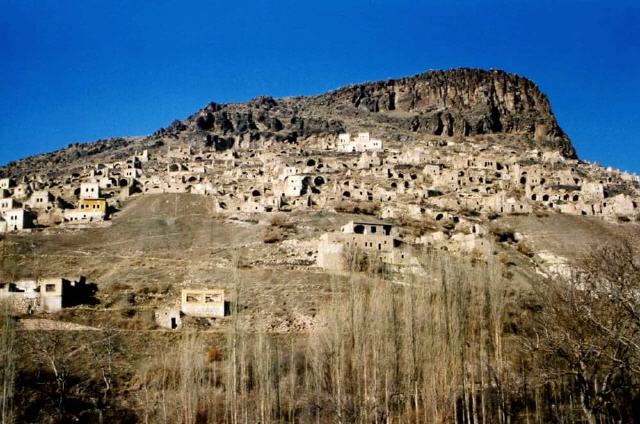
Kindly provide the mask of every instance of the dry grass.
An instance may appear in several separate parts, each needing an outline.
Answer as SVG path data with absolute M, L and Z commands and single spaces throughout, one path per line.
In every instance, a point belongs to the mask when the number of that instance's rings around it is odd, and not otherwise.
M 378 215 L 380 208 L 380 204 L 373 202 L 362 202 L 344 201 L 340 201 L 334 208 L 336 212 L 340 213 L 359 214 L 375 216 Z
M 394 285 L 382 274 L 374 274 L 362 280 L 354 273 L 345 290 L 333 281 L 331 299 L 320 313 L 318 326 L 303 340 L 268 335 L 258 329 L 249 333 L 241 324 L 239 310 L 227 339 L 226 354 L 217 347 L 206 348 L 186 334 L 174 353 L 163 354 L 142 370 L 138 378 L 142 380 L 141 414 L 152 421 L 165 419 L 163 411 L 179 411 L 168 422 L 185 423 L 205 420 L 213 422 L 450 422 L 456 416 L 464 416 L 464 422 L 495 422 L 504 411 L 483 395 L 483 388 L 494 387 L 507 388 L 511 381 L 506 368 L 503 326 L 507 323 L 508 293 L 504 280 L 494 271 L 497 266 L 430 257 L 424 259 L 432 274 L 425 280 L 412 279 L 403 286 Z M 245 295 L 241 279 L 236 279 L 235 296 L 241 300 Z
M 262 239 L 264 243 L 269 244 L 278 243 L 288 238 L 288 237 L 296 232 L 295 224 L 285 215 L 279 214 L 281 215 L 276 215 L 271 218 L 269 226 L 265 228 Z

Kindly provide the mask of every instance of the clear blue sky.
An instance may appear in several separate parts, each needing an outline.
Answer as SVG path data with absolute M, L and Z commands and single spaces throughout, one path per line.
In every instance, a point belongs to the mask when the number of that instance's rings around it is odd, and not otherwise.
M 640 173 L 640 2 L 636 0 L 593 1 L 567 0 L 442 1 L 410 0 L 290 0 L 238 1 L 0 0 L 0 164 L 31 154 L 54 150 L 70 143 L 124 135 L 144 135 L 188 115 L 210 101 L 225 102 L 243 101 L 258 95 L 282 96 L 316 94 L 350 83 L 409 75 L 432 69 L 459 67 L 499 68 L 531 78 L 548 94 L 560 124 L 575 144 L 580 157 Z

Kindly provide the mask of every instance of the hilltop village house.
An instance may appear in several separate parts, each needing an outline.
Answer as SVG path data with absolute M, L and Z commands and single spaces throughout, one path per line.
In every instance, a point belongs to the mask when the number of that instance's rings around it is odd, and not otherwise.
M 80 200 L 78 201 L 77 208 L 66 212 L 64 216 L 65 220 L 71 222 L 86 222 L 101 221 L 105 219 L 107 215 L 107 204 L 105 199 L 101 197 L 100 183 L 87 183 L 89 182 L 80 184 Z
M 76 303 L 80 303 L 78 299 L 84 300 L 89 292 L 89 285 L 87 285 L 83 276 L 76 280 L 61 278 L 47 278 L 39 280 L 22 280 L 14 282 L 6 282 L 0 283 L 0 301 L 4 301 L 8 303 L 13 313 L 21 314 L 44 313 L 54 313 L 62 310 L 65 305 Z
M 225 297 L 223 289 L 190 289 L 183 289 L 181 293 L 181 308 L 163 308 L 156 310 L 155 315 L 156 324 L 161 327 L 169 329 L 178 329 L 182 324 L 182 316 L 189 316 L 209 318 L 225 317 Z
M 181 311 L 186 315 L 202 317 L 223 317 L 225 314 L 225 303 L 224 290 L 220 289 L 183 289 L 181 296 Z
M 22 208 L 14 208 L 2 212 L 2 221 L 0 221 L 0 233 L 4 232 L 19 231 L 31 227 L 32 221 L 30 212 Z
M 350 261 L 366 257 L 374 264 L 383 264 L 398 269 L 417 264 L 408 250 L 404 248 L 403 243 L 393 236 L 393 226 L 389 223 L 365 221 L 351 221 L 340 228 L 341 232 L 327 233 L 321 236 L 318 249 L 317 265 L 321 268 L 331 270 L 346 270 L 357 266 Z
M 313 210 L 364 211 L 384 220 L 408 219 L 434 221 L 434 228 L 427 234 L 403 236 L 404 245 L 395 237 L 393 243 L 376 242 L 381 233 L 360 234 L 353 228 L 325 236 L 319 245 L 318 264 L 324 268 L 343 269 L 346 265 L 341 257 L 355 249 L 375 254 L 379 262 L 401 266 L 408 245 L 421 244 L 464 251 L 472 247 L 488 252 L 492 247 L 482 235 L 470 232 L 476 221 L 499 215 L 540 213 L 544 211 L 600 217 L 612 221 L 622 222 L 640 220 L 640 179 L 634 175 L 563 157 L 555 151 L 523 148 L 517 151 L 511 146 L 483 136 L 468 137 L 462 142 L 451 137 L 439 136 L 393 141 L 372 138 L 368 132 L 360 132 L 353 138 L 350 133 L 315 137 L 285 144 L 270 140 L 258 145 L 237 140 L 221 151 L 215 146 L 194 147 L 194 141 L 163 136 L 148 141 L 150 150 L 107 163 L 95 161 L 68 173 L 51 177 L 40 174 L 0 179 L 0 233 L 24 231 L 37 223 L 39 228 L 61 224 L 100 222 L 109 218 L 108 212 L 120 202 L 133 196 L 158 193 L 187 193 L 210 198 L 211 211 L 226 216 Z
M 370 134 L 367 132 L 362 132 L 352 139 L 350 133 L 340 134 L 339 136 L 336 150 L 339 152 L 376 152 L 384 150 L 382 140 L 370 138 Z

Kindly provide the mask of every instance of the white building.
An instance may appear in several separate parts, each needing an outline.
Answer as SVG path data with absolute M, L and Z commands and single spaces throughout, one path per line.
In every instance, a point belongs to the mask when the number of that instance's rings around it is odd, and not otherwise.
M 35 191 L 32 195 L 30 199 L 30 206 L 35 209 L 45 209 L 51 206 L 54 198 L 46 189 L 41 191 Z
M 0 189 L 7 189 L 11 188 L 11 180 L 8 178 L 2 178 L 4 179 L 0 179 Z
M 284 185 L 284 191 L 283 195 L 287 197 L 296 197 L 302 195 L 304 190 L 304 181 L 305 175 L 293 175 L 285 178 Z
M 350 133 L 339 134 L 337 146 L 337 151 L 342 152 L 364 152 L 368 151 L 373 152 L 378 152 L 383 150 L 383 145 L 382 140 L 370 138 L 369 132 L 361 132 L 353 140 Z
M 1 214 L 7 225 L 6 231 L 18 231 L 23 229 L 29 227 L 28 217 L 28 213 L 25 209 L 21 208 L 7 210 Z
M 100 188 L 98 183 L 82 183 L 80 189 L 80 199 L 100 199 Z
M 16 207 L 16 202 L 11 198 L 3 198 L 5 199 L 0 199 L 0 212 L 4 212 L 7 211 Z

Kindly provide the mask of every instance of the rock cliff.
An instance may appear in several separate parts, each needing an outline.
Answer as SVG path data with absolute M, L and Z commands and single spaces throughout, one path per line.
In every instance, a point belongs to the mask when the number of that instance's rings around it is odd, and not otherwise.
M 532 81 L 520 76 L 496 70 L 463 69 L 443 71 L 431 71 L 410 77 L 348 86 L 319 96 L 284 98 L 259 97 L 243 104 L 221 104 L 211 103 L 184 121 L 176 121 L 169 127 L 159 131 L 157 135 L 199 134 L 209 143 L 223 149 L 242 139 L 252 142 L 267 139 L 292 142 L 314 135 L 330 135 L 345 131 L 355 124 L 372 130 L 381 125 L 415 133 L 446 136 L 470 136 L 482 134 L 517 134 L 533 140 L 543 146 L 558 149 L 565 157 L 576 158 L 576 153 L 568 137 L 558 125 L 547 98 Z
M 143 142 L 162 143 L 162 138 L 175 138 L 221 150 L 225 150 L 241 144 L 245 146 L 269 140 L 286 143 L 295 143 L 313 136 L 333 136 L 346 131 L 367 130 L 387 138 L 408 139 L 429 135 L 444 136 L 472 136 L 482 134 L 505 134 L 519 136 L 529 149 L 532 142 L 542 147 L 557 149 L 566 158 L 577 158 L 575 150 L 553 114 L 547 96 L 531 81 L 526 78 L 498 70 L 486 70 L 461 68 L 443 71 L 430 71 L 409 77 L 347 86 L 321 95 L 277 99 L 261 96 L 244 103 L 234 104 L 211 103 L 184 120 L 176 120 L 148 137 L 105 140 L 84 144 L 75 144 L 52 153 L 35 156 L 12 164 L 8 169 L 0 170 L 0 174 L 21 175 L 37 167 L 46 168 L 52 164 L 57 168 L 75 163 L 88 156 L 99 155 L 127 156 Z
M 465 69 L 444 71 L 431 71 L 411 77 L 349 86 L 318 97 L 330 107 L 340 108 L 351 107 L 374 114 L 389 114 L 395 111 L 404 112 L 404 118 L 399 122 L 413 131 L 439 135 L 469 135 L 499 133 L 514 133 L 530 135 L 538 142 L 557 147 L 565 156 L 575 157 L 576 153 L 569 139 L 557 123 L 547 98 L 532 81 L 517 75 L 495 70 Z

